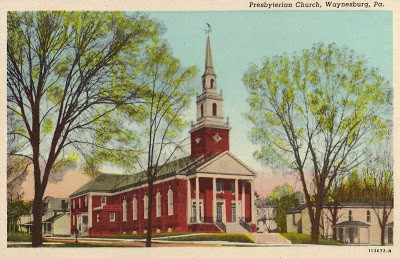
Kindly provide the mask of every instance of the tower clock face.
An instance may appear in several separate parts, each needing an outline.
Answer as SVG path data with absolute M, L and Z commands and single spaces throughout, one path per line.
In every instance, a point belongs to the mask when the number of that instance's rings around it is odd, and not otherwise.
M 217 135 L 219 134 L 217 132 L 213 137 L 213 138 L 215 141 L 217 143 L 222 140 L 221 136 Z

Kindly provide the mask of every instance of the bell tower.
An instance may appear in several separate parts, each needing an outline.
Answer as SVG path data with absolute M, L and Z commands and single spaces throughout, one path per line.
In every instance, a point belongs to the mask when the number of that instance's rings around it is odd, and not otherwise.
M 211 49 L 210 39 L 208 35 L 206 45 L 205 70 L 202 76 L 202 93 L 197 96 L 197 121 L 192 127 L 190 132 L 191 136 L 191 157 L 193 158 L 202 156 L 207 157 L 215 153 L 222 152 L 229 150 L 229 132 L 230 128 L 228 122 L 224 120 L 223 111 L 223 97 L 222 92 L 217 93 L 217 77 L 213 67 Z

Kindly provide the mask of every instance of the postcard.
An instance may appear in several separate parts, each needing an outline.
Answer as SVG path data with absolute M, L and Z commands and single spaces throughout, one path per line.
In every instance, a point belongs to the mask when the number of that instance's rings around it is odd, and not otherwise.
M 37 1 L 1 2 L 1 82 L 1 118 L 7 127 L 2 129 L 2 165 L 8 172 L 1 182 L 6 193 L 1 204 L 3 250 L 7 258 L 21 256 L 44 257 L 91 257 L 127 256 L 209 258 L 232 257 L 329 258 L 362 256 L 368 258 L 399 256 L 398 241 L 398 178 L 398 105 L 399 5 L 390 1 L 200 1 L 164 3 L 160 0 L 137 3 L 122 1 Z

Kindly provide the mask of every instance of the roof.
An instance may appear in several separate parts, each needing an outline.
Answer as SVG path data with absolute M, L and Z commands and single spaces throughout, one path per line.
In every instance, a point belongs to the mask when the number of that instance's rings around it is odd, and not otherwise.
M 243 164 L 242 162 L 232 155 L 228 150 L 222 153 L 217 153 L 209 157 L 191 158 L 189 156 L 172 161 L 164 165 L 159 172 L 156 178 L 158 180 L 177 175 L 189 175 L 197 173 L 222 174 L 244 175 L 249 176 L 255 176 L 254 172 Z M 146 172 L 142 170 L 142 172 L 130 174 L 101 174 L 84 185 L 70 195 L 71 198 L 89 192 L 98 192 L 113 193 L 125 189 L 141 185 L 147 182 Z
M 291 208 L 288 210 L 287 214 L 292 214 L 301 212 L 302 210 L 306 208 L 306 204 L 300 204 L 296 206 Z
M 67 214 L 68 213 L 63 213 L 56 215 L 43 221 L 43 223 L 52 223 L 59 218 Z
M 370 227 L 370 225 L 366 223 L 359 221 L 345 221 L 343 222 L 338 223 L 335 225 L 332 226 L 334 227 Z
M 261 208 L 265 208 L 270 207 L 275 208 L 277 207 L 272 201 L 260 199 L 256 199 L 255 202 L 256 207 Z

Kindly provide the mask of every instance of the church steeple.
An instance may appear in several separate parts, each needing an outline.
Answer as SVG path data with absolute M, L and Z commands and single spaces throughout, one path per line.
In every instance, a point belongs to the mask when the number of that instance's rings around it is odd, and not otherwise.
M 214 75 L 215 77 L 215 73 L 213 69 L 212 55 L 211 48 L 210 39 L 211 38 L 207 37 L 206 50 L 205 68 L 204 76 L 205 75 Z
M 223 101 L 222 92 L 218 93 L 217 91 L 216 74 L 213 66 L 211 48 L 210 37 L 208 36 L 206 41 L 205 70 L 202 76 L 202 93 L 197 96 L 197 123 L 192 126 L 191 133 L 191 156 L 196 157 L 203 156 L 207 157 L 214 153 L 229 150 L 229 124 L 224 120 L 223 111 Z

